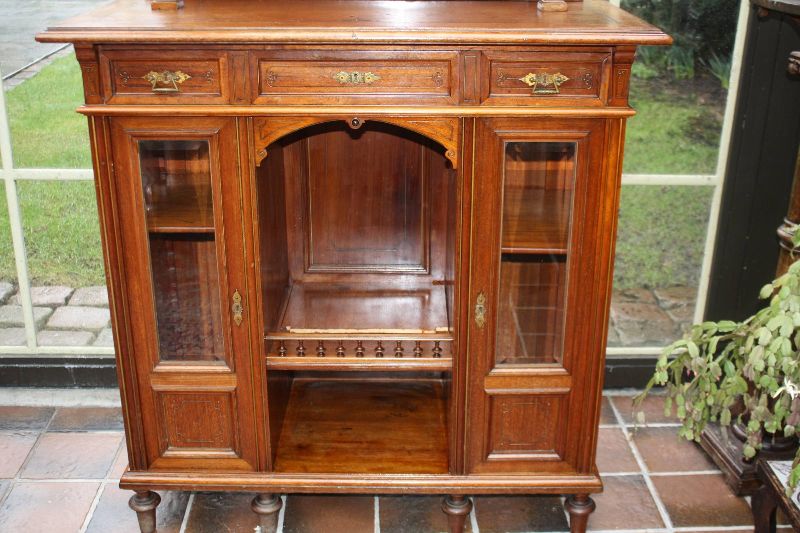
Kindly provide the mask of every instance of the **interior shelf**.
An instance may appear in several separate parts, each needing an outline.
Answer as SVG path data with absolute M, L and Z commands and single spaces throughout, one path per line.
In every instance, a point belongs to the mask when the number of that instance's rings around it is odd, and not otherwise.
M 274 464 L 274 471 L 288 473 L 380 473 L 443 474 L 448 473 L 447 417 L 447 403 L 442 380 L 348 380 L 295 378 L 292 382 L 287 408 L 278 442 Z
M 445 287 L 441 285 L 426 284 L 378 283 L 356 282 L 352 283 L 295 283 L 290 290 L 279 331 L 283 332 L 312 334 L 317 333 L 359 332 L 364 333 L 433 334 L 448 330 Z
M 518 254 L 563 254 L 567 252 L 571 191 L 536 188 L 512 188 L 506 190 L 503 199 L 504 209 L 502 243 L 502 252 Z
M 439 370 L 449 370 L 452 366 L 452 339 L 447 312 L 445 287 L 441 285 L 413 285 L 362 283 L 297 283 L 290 288 L 279 329 L 267 333 L 267 365 L 274 369 L 312 369 Z
M 196 185 L 172 186 L 168 188 L 164 199 L 152 203 L 147 212 L 147 228 L 152 233 L 210 233 L 214 231 L 214 220 L 210 186 L 200 186 Z

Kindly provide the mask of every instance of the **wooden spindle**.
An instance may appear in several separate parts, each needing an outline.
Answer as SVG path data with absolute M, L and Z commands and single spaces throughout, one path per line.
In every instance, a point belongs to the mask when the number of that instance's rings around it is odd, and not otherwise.
M 356 357 L 364 357 L 364 350 L 363 345 L 361 340 L 357 340 L 356 353 Z
M 402 358 L 404 354 L 404 350 L 402 346 L 402 341 L 396 341 L 396 344 L 394 352 L 395 357 L 399 357 Z
M 278 352 L 279 356 L 284 357 L 286 356 L 288 351 L 287 350 L 286 345 L 284 340 L 280 340 L 282 341 L 279 341 L 279 348 Z
M 440 341 L 434 341 L 433 356 L 435 358 L 440 358 L 442 354 L 442 349 L 440 345 Z
M 383 346 L 382 345 L 382 341 L 378 339 L 377 344 L 377 345 L 374 351 L 375 351 L 375 357 L 379 358 L 383 358 L 385 350 Z
M 336 353 L 337 357 L 345 357 L 345 349 L 343 343 L 344 342 L 340 340 L 336 349 Z
M 296 351 L 298 357 L 304 357 L 306 349 L 305 349 L 303 340 L 299 340 Z
M 316 352 L 318 357 L 325 357 L 326 353 L 324 345 L 324 342 L 321 340 L 319 340 L 317 346 Z
M 415 346 L 413 351 L 414 355 L 414 357 L 422 357 L 423 351 L 423 350 L 421 346 L 421 341 L 415 341 Z

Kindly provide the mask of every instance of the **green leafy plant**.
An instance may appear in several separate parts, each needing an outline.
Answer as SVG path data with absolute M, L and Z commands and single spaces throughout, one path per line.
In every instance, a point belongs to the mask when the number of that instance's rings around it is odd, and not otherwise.
M 669 49 L 667 53 L 667 68 L 672 72 L 675 79 L 682 80 L 691 79 L 695 77 L 695 57 L 693 49 L 676 45 Z
M 731 68 L 732 62 L 730 57 L 723 58 L 714 53 L 713 52 L 709 59 L 703 61 L 706 66 L 713 76 L 718 79 L 723 89 L 727 90 L 729 87 Z
M 697 440 L 709 422 L 718 422 L 725 427 L 735 422 L 743 424 L 746 434 L 744 456 L 751 460 L 761 447 L 764 439 L 774 435 L 793 436 L 800 431 L 800 291 L 800 262 L 794 262 L 787 272 L 762 288 L 759 297 L 768 303 L 754 315 L 741 322 L 728 321 L 710 322 L 694 325 L 686 336 L 665 348 L 657 362 L 654 374 L 643 392 L 633 400 L 637 408 L 654 386 L 666 386 L 665 415 L 675 415 L 682 424 L 678 435 L 690 440 Z M 792 490 L 800 480 L 800 450 L 788 481 Z M 636 419 L 643 423 L 643 413 L 639 412 Z

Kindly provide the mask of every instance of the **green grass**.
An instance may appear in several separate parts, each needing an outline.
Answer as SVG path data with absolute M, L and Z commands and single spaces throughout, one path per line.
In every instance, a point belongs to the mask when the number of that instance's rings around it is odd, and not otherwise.
M 696 283 L 701 260 L 711 192 L 709 188 L 682 187 L 627 186 L 623 190 L 615 283 L 618 287 L 659 286 Z M 23 182 L 18 185 L 31 276 L 34 284 L 65 284 L 74 286 L 104 283 L 94 190 L 91 182 Z M 73 111 L 82 101 L 80 70 L 73 56 L 54 61 L 33 78 L 7 93 L 16 167 L 91 168 L 86 118 Z M 719 129 L 718 112 L 711 113 L 697 102 L 701 99 L 693 92 L 664 94 L 663 85 L 634 82 L 631 101 L 639 114 L 628 123 L 625 171 L 631 173 L 712 173 L 715 167 Z M 15 279 L 15 272 L 5 203 L 0 201 L 0 279 Z
M 74 111 L 83 101 L 81 72 L 73 55 L 54 61 L 34 77 L 11 90 L 6 95 L 13 144 L 14 160 L 16 168 L 33 167 L 66 168 L 91 168 L 91 160 L 88 138 L 87 119 Z
M 625 173 L 662 174 L 713 174 L 716 168 L 721 122 L 720 118 L 725 101 L 719 95 L 711 101 L 705 101 L 692 91 L 686 94 L 672 90 L 668 92 L 663 91 L 664 85 L 638 82 L 635 78 L 632 83 L 630 102 L 638 113 L 627 122 L 624 168 Z
M 713 187 L 691 186 L 624 186 L 622 191 L 615 272 L 615 287 L 619 289 L 638 287 L 662 287 L 674 285 L 696 286 L 699 278 Z
M 22 181 L 17 184 L 31 280 L 35 284 L 62 284 L 80 286 L 102 284 L 104 279 L 94 188 L 91 182 Z M 6 94 L 16 167 L 91 168 L 86 118 L 74 112 L 75 108 L 82 103 L 81 74 L 73 56 L 59 59 L 43 69 L 39 74 Z M 12 280 L 16 278 L 4 189 L 0 209 L 0 279 Z

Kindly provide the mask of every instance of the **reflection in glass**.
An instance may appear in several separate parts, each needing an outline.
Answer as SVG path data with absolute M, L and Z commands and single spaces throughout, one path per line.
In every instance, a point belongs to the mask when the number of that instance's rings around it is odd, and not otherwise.
M 209 146 L 207 141 L 185 140 L 139 140 L 139 153 L 154 287 L 159 351 L 162 360 L 182 360 L 223 361 L 223 350 L 220 300 L 211 185 Z
M 502 252 L 501 258 L 496 355 L 497 364 L 544 364 L 561 362 L 563 348 L 564 310 L 571 205 L 576 169 L 576 144 L 567 142 L 514 142 L 506 144 L 504 169 Z

